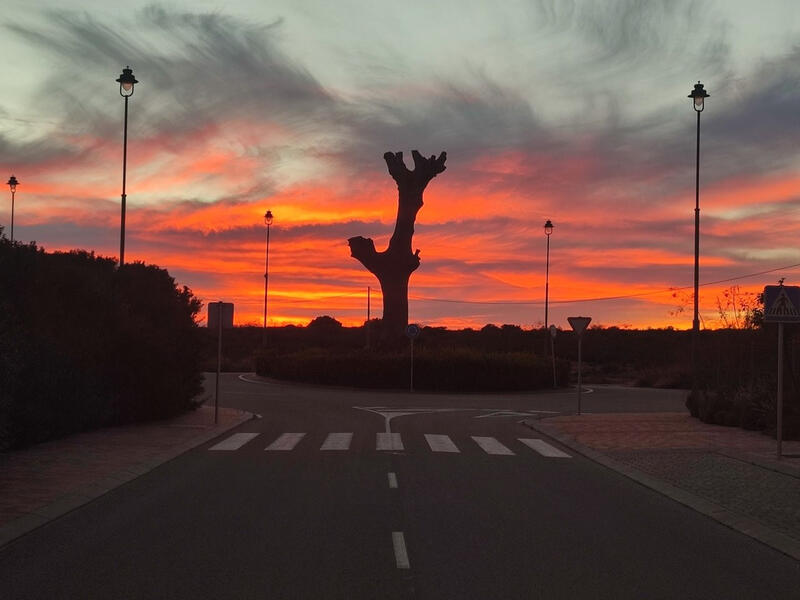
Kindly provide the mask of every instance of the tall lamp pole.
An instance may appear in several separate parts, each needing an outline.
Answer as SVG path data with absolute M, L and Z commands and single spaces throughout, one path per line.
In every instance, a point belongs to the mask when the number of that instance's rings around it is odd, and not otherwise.
M 696 139 L 696 197 L 694 243 L 694 305 L 692 331 L 691 353 L 692 371 L 692 390 L 694 396 L 697 392 L 698 387 L 697 348 L 699 332 L 699 236 L 700 219 L 699 196 L 700 148 L 700 115 L 704 108 L 704 99 L 710 96 L 703 87 L 699 80 L 688 97 L 693 99 L 693 106 L 697 116 Z
M 12 200 L 11 217 L 11 225 L 10 238 L 12 245 L 14 241 L 14 218 L 15 196 L 16 188 L 19 183 L 15 176 L 12 174 L 7 183 L 10 188 Z
M 266 344 L 267 324 L 267 313 L 268 291 L 268 276 L 269 254 L 270 230 L 271 225 L 273 222 L 273 215 L 271 210 L 267 210 L 264 216 L 264 220 L 266 227 L 266 241 L 265 264 L 265 272 L 264 276 L 265 280 L 264 303 L 263 324 L 263 330 L 262 343 Z
M 126 174 L 127 152 L 128 98 L 134 93 L 134 84 L 138 83 L 134 76 L 129 66 L 126 66 L 120 76 L 116 81 L 120 84 L 119 90 L 121 96 L 125 99 L 124 118 L 123 155 L 123 167 L 122 182 L 121 205 L 120 251 L 119 266 L 124 265 L 125 235 L 126 203 Z
M 553 223 L 548 219 L 544 225 L 544 230 L 546 237 L 546 277 L 545 300 L 545 329 L 548 329 L 548 318 L 549 296 L 549 265 L 550 243 L 550 236 L 553 231 Z

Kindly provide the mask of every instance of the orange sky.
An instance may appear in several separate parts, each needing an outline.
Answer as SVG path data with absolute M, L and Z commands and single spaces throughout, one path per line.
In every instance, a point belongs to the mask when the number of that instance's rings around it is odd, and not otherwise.
M 694 228 L 696 115 L 687 94 L 698 77 L 710 92 L 701 128 L 701 318 L 708 328 L 723 325 L 717 304 L 733 285 L 748 299 L 779 278 L 799 282 L 800 152 L 797 148 L 800 58 L 782 19 L 765 20 L 763 32 L 731 37 L 731 25 L 749 23 L 746 13 L 729 3 L 724 10 L 678 2 L 672 8 L 649 2 L 598 13 L 586 5 L 567 12 L 555 4 L 547 18 L 518 13 L 518 6 L 464 7 L 464 16 L 446 15 L 452 24 L 446 39 L 429 28 L 442 17 L 436 7 L 397 9 L 386 26 L 386 10 L 365 7 L 359 17 L 372 21 L 355 35 L 334 25 L 342 17 L 335 6 L 320 7 L 316 19 L 286 3 L 244 11 L 238 2 L 212 15 L 194 7 L 149 9 L 134 3 L 119 14 L 29 13 L 0 42 L 18 82 L 0 102 L 0 164 L 20 180 L 15 207 L 15 238 L 54 250 L 80 248 L 115 257 L 119 247 L 123 102 L 113 81 L 128 63 L 139 80 L 129 104 L 126 258 L 161 265 L 204 301 L 233 301 L 238 324 L 261 324 L 264 300 L 265 210 L 276 215 L 270 233 L 269 324 L 304 323 L 324 313 L 352 326 L 365 320 L 367 286 L 372 286 L 372 316 L 381 316 L 379 283 L 349 254 L 348 237 L 373 237 L 378 251 L 387 247 L 396 211 L 396 189 L 381 156 L 388 151 L 448 153 L 447 170 L 429 184 L 413 242 L 423 262 L 410 281 L 410 319 L 429 326 L 480 327 L 488 323 L 539 326 L 544 322 L 546 243 L 543 222 L 552 219 L 549 321 L 565 328 L 567 316 L 592 315 L 594 323 L 631 327 L 690 327 Z M 9 236 L 10 202 L 0 202 L 0 222 Z M 412 23 L 416 48 L 407 48 Z

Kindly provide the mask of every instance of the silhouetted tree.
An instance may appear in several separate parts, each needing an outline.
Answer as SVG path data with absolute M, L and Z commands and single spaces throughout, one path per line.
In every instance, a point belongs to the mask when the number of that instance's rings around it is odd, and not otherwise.
M 408 321 L 408 282 L 411 274 L 420 264 L 419 249 L 412 253 L 412 238 L 417 214 L 423 204 L 422 194 L 430 180 L 445 170 L 446 152 L 426 158 L 415 150 L 411 152 L 414 162 L 414 170 L 409 170 L 405 165 L 402 152 L 388 152 L 384 154 L 389 173 L 398 185 L 398 208 L 395 228 L 387 249 L 377 253 L 372 239 L 359 236 L 348 239 L 352 256 L 360 261 L 380 282 L 383 298 L 383 314 L 381 334 L 385 341 L 401 336 Z

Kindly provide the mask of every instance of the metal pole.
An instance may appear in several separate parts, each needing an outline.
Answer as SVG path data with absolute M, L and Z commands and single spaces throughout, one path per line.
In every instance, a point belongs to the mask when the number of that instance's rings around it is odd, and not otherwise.
M 695 219 L 694 254 L 694 303 L 691 350 L 692 374 L 692 394 L 696 397 L 698 386 L 697 347 L 699 334 L 699 245 L 700 239 L 699 235 L 700 219 L 699 196 L 699 169 L 700 147 L 700 113 L 698 110 L 697 115 L 696 144 L 696 196 Z
M 414 340 L 413 336 L 410 340 L 411 348 L 411 359 L 410 380 L 410 392 L 414 392 Z
M 784 348 L 783 350 L 784 323 L 778 322 L 778 344 L 777 395 L 776 407 L 777 419 L 777 456 L 779 459 L 782 455 L 783 412 L 783 358 Z
M 371 288 L 372 287 L 368 286 L 367 293 L 367 320 L 365 324 L 366 332 L 366 345 L 368 349 L 370 346 L 370 320 Z
M 222 349 L 222 317 L 223 319 L 222 310 L 222 300 L 217 303 L 218 311 L 217 310 L 218 321 L 218 355 L 216 376 L 215 389 L 215 403 L 214 420 L 215 426 L 218 422 L 218 412 L 219 386 L 221 369 Z
M 266 237 L 265 266 L 265 272 L 264 276 L 265 280 L 264 305 L 263 324 L 262 346 L 266 344 L 267 332 L 267 316 L 268 294 L 268 275 L 269 253 L 270 231 L 270 224 L 267 224 Z
M 581 413 L 581 405 L 582 383 L 582 335 L 579 334 L 578 339 L 578 384 L 577 407 L 577 414 L 580 415 Z
M 11 242 L 13 245 L 14 239 L 14 217 L 15 197 L 15 193 L 16 192 L 12 191 L 12 200 L 11 223 Z
M 125 237 L 126 205 L 126 173 L 127 151 L 127 135 L 128 113 L 128 96 L 125 96 L 124 123 L 123 152 L 123 172 L 122 183 L 121 206 L 121 222 L 120 245 L 120 266 L 124 265 Z
M 549 292 L 549 255 L 550 245 L 549 241 L 551 236 L 547 235 L 546 254 L 546 282 L 545 305 L 545 314 L 544 325 L 546 330 L 548 327 L 548 314 Z
M 553 388 L 555 389 L 558 387 L 557 382 L 556 361 L 554 351 L 554 339 L 551 334 L 551 345 L 550 343 L 553 371 Z

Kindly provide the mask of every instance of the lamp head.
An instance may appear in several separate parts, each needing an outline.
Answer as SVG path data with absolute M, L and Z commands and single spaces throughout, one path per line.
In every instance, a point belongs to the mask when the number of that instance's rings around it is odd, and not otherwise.
M 10 188 L 10 190 L 13 194 L 16 190 L 16 188 L 19 183 L 15 176 L 13 174 L 9 179 L 7 183 Z
M 271 211 L 272 210 L 267 210 L 264 216 L 264 220 L 266 225 L 269 226 L 272 224 L 273 220 L 273 215 Z
M 126 66 L 120 76 L 116 81 L 120 83 L 120 96 L 127 97 L 132 95 L 134 91 L 134 84 L 138 83 L 134 76 L 130 67 Z
M 704 108 L 704 98 L 711 96 L 705 90 L 703 85 L 698 80 L 698 83 L 694 85 L 694 90 L 687 96 L 693 99 L 693 104 L 694 108 L 697 112 L 701 112 Z
M 549 218 L 544 225 L 544 230 L 546 235 L 548 236 L 552 234 L 554 226 Z

